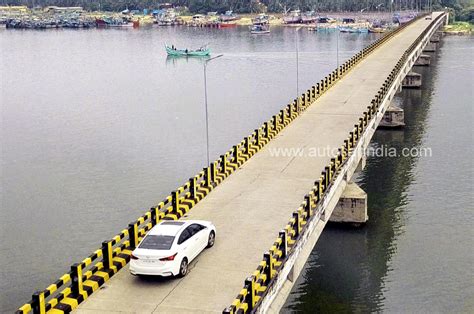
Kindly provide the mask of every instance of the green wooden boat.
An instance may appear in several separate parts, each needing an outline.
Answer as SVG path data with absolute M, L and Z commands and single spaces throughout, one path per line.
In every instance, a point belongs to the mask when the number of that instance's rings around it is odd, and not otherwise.
M 169 56 L 206 56 L 210 55 L 210 49 L 206 47 L 202 47 L 198 49 L 194 50 L 184 49 L 179 49 L 165 45 L 166 51 Z

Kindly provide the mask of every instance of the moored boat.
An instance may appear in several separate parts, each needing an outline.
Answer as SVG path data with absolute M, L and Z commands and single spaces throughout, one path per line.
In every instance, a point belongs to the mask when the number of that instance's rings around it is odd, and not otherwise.
M 338 30 L 338 28 L 336 26 L 323 24 L 321 26 L 320 24 L 316 26 L 316 31 L 321 32 L 330 32 Z
M 350 26 L 344 27 L 340 26 L 342 27 L 339 27 L 339 31 L 345 33 L 368 33 L 368 28 L 366 27 L 354 27 Z
M 356 31 L 351 27 L 341 27 L 343 26 L 339 27 L 339 31 L 343 33 L 355 33 Z
M 107 25 L 106 21 L 104 19 L 100 18 L 96 18 L 95 22 L 97 27 L 106 27 Z
M 262 13 L 252 19 L 252 24 L 257 25 L 257 24 L 261 25 L 265 24 L 269 24 L 270 16 L 266 14 Z
M 317 17 L 315 12 L 313 11 L 309 11 L 302 14 L 301 19 L 301 23 L 305 24 L 309 24 L 314 23 L 317 21 Z
M 250 33 L 253 34 L 266 34 L 270 33 L 269 25 L 267 24 L 254 24 L 254 25 L 250 27 Z
M 294 10 L 287 14 L 283 17 L 284 24 L 291 24 L 300 23 L 302 22 L 301 11 L 299 10 Z
M 96 18 L 95 22 L 97 27 L 133 27 L 134 23 L 124 19 L 112 18 Z
M 368 30 L 368 32 L 373 33 L 384 33 L 385 31 L 385 29 L 381 27 L 370 27 Z
M 220 21 L 224 22 L 228 22 L 237 20 L 239 19 L 238 15 L 234 14 L 232 10 L 229 10 L 224 13 L 226 14 L 224 14 L 219 17 Z
M 165 45 L 165 47 L 166 51 L 169 56 L 207 56 L 211 53 L 210 49 L 204 46 L 200 48 L 195 50 L 185 49 L 177 49 L 176 47 L 172 46 Z
M 219 25 L 220 28 L 229 28 L 236 27 L 237 25 L 236 23 L 230 22 L 221 22 Z

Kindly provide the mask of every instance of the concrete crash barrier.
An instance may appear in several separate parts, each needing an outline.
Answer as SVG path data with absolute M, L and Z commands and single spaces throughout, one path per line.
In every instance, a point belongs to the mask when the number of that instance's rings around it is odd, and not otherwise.
M 275 295 L 275 290 L 279 289 L 276 282 L 280 279 L 279 276 L 288 261 L 298 248 L 298 242 L 302 239 L 311 231 L 309 227 L 315 219 L 325 221 L 330 217 L 326 217 L 322 204 L 331 190 L 334 181 L 340 175 L 339 171 L 350 157 L 359 140 L 371 121 L 384 112 L 383 103 L 389 95 L 390 87 L 394 85 L 410 55 L 433 26 L 445 17 L 443 13 L 434 20 L 430 24 L 410 46 L 405 52 L 387 78 L 385 82 L 373 99 L 347 138 L 337 154 L 325 168 L 309 193 L 305 196 L 304 201 L 293 214 L 285 228 L 281 231 L 268 252 L 264 253 L 264 257 L 254 273 L 244 281 L 244 285 L 241 291 L 228 307 L 222 311 L 227 314 L 240 313 L 252 313 L 257 312 L 267 296 L 271 294 Z M 402 29 L 415 21 L 414 20 L 393 31 L 362 50 L 363 54 L 358 54 L 349 60 L 349 68 L 353 66 L 354 58 L 359 60 L 361 55 L 367 55 L 389 39 Z M 418 17 L 418 19 L 423 18 L 426 14 Z M 267 307 L 272 302 L 267 302 Z M 291 274 L 285 274 L 288 278 Z

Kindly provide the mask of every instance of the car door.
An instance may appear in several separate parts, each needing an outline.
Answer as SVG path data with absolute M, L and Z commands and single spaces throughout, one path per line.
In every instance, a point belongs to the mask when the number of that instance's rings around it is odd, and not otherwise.
M 198 239 L 195 228 L 193 223 L 185 229 L 182 234 L 184 234 L 187 239 L 181 244 L 185 246 L 183 248 L 186 252 L 186 256 L 188 257 L 189 261 L 189 262 L 195 258 L 198 254 L 200 252 L 199 245 L 197 238 Z
M 199 235 L 200 241 L 199 239 L 201 251 L 207 247 L 208 243 L 208 230 L 205 226 L 198 224 L 197 225 L 199 228 Z
M 197 251 L 196 255 L 197 255 L 204 249 L 207 244 L 207 237 L 204 231 L 204 226 L 203 226 L 199 224 L 192 224 L 193 225 L 190 225 L 191 230 L 192 228 L 194 241 L 196 242 Z
M 192 255 L 193 249 L 192 245 L 191 236 L 192 235 L 188 227 L 182 231 L 178 239 L 177 243 L 179 247 L 179 249 L 181 253 L 182 254 L 188 258 L 189 263 L 192 259 Z

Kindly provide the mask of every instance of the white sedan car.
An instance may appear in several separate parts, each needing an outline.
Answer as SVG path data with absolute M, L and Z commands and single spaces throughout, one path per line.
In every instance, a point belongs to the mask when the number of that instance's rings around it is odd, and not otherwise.
M 214 245 L 216 233 L 216 229 L 212 222 L 196 220 L 187 220 L 177 221 L 167 220 L 161 222 L 152 228 L 132 253 L 130 261 L 130 270 L 131 274 L 136 275 L 185 276 L 188 271 L 188 265 L 192 260 L 198 256 L 201 251 Z

